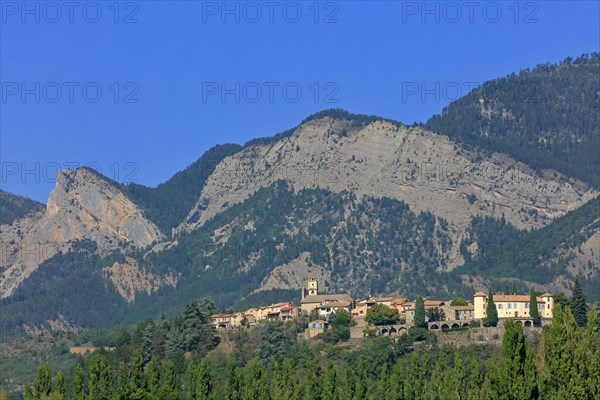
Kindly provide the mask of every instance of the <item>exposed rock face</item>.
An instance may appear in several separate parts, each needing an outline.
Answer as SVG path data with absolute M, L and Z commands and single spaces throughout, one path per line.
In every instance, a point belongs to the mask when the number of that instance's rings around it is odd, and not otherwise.
M 595 197 L 599 194 L 582 183 L 553 173 L 540 177 L 523 164 L 501 155 L 480 159 L 446 137 L 418 128 L 409 128 L 384 121 L 378 121 L 357 129 L 350 121 L 324 118 L 304 123 L 289 137 L 270 145 L 255 145 L 224 159 L 209 178 L 199 200 L 186 219 L 178 228 L 178 232 L 196 229 L 225 209 L 244 200 L 259 189 L 281 179 L 285 180 L 296 190 L 307 188 L 324 188 L 336 192 L 351 191 L 359 195 L 394 198 L 404 201 L 415 212 L 428 211 L 439 217 L 446 219 L 455 235 L 452 239 L 453 247 L 447 255 L 450 262 L 447 269 L 463 263 L 458 247 L 471 218 L 476 215 L 503 217 L 517 228 L 538 228 Z
M 307 259 L 309 254 L 306 252 L 301 254 L 298 258 L 286 264 L 280 265 L 274 268 L 269 275 L 265 278 L 260 287 L 254 291 L 257 292 L 273 289 L 304 289 L 309 278 L 314 277 L 320 282 L 324 282 L 329 279 L 330 275 L 326 269 L 318 265 L 309 266 Z
M 104 268 L 105 275 L 114 285 L 120 295 L 126 300 L 132 304 L 135 300 L 135 296 L 137 292 L 145 292 L 149 295 L 157 290 L 162 286 L 167 285 L 175 287 L 178 280 L 173 276 L 169 275 L 162 277 L 145 271 L 139 267 L 135 259 L 128 257 L 125 263 L 120 263 L 116 262 L 110 267 Z
M 60 171 L 57 177 L 56 186 L 49 197 L 45 211 L 16 221 L 11 225 L 0 226 L 2 253 L 0 264 L 3 270 L 0 285 L 0 297 L 6 297 L 44 261 L 59 252 L 68 250 L 73 242 L 80 239 L 90 239 L 97 243 L 99 254 L 105 254 L 117 248 L 141 248 L 161 239 L 162 235 L 157 227 L 143 216 L 141 210 L 113 185 L 94 171 L 83 168 L 75 171 L 67 170 Z

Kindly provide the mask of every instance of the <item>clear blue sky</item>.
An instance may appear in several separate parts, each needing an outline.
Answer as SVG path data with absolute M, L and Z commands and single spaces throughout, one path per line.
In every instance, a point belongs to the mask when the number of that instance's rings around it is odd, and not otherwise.
M 25 10 L 20 2 L 2 1 L 0 42 L 1 132 L 2 189 L 46 202 L 58 167 L 89 164 L 112 178 L 154 186 L 190 164 L 212 145 L 229 142 L 242 143 L 257 136 L 268 136 L 294 126 L 307 115 L 326 108 L 340 107 L 356 113 L 374 114 L 408 123 L 426 120 L 471 85 L 542 63 L 600 50 L 599 2 L 479 2 L 471 9 L 468 2 L 347 2 L 228 2 L 225 10 L 222 2 L 164 1 L 120 2 L 80 2 L 72 8 L 59 2 L 28 2 Z

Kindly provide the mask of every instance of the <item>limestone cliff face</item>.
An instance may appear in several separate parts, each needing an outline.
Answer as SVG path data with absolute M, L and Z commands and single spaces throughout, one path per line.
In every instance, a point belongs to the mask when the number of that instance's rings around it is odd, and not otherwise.
M 99 254 L 105 254 L 117 248 L 139 248 L 147 246 L 163 237 L 155 225 L 144 217 L 140 209 L 125 196 L 120 190 L 94 171 L 83 168 L 75 171 L 65 170 L 59 172 L 56 181 L 56 186 L 49 196 L 45 211 L 13 222 L 13 224 L 0 226 L 2 253 L 0 264 L 3 270 L 0 285 L 0 297 L 10 296 L 16 287 L 34 271 L 45 260 L 59 252 L 68 250 L 73 241 L 84 239 L 92 240 L 97 243 Z
M 268 145 L 255 145 L 224 159 L 209 178 L 196 205 L 178 228 L 178 232 L 196 229 L 212 217 L 236 203 L 243 201 L 260 188 L 280 179 L 286 180 L 296 190 L 304 188 L 324 188 L 336 192 L 351 191 L 360 196 L 390 197 L 404 201 L 414 211 L 428 211 L 447 220 L 455 234 L 449 268 L 463 263 L 458 248 L 462 235 L 474 215 L 502 217 L 518 228 L 538 228 L 571 210 L 577 208 L 599 194 L 580 182 L 565 178 L 558 174 L 548 172 L 542 178 L 522 164 L 505 156 L 495 155 L 490 158 L 481 158 L 467 151 L 448 138 L 419 128 L 410 128 L 383 121 L 374 122 L 362 127 L 354 127 L 351 121 L 324 118 L 304 123 L 289 137 Z
M 172 275 L 160 276 L 143 270 L 138 265 L 137 261 L 129 256 L 124 263 L 115 262 L 112 266 L 103 269 L 106 278 L 111 280 L 117 291 L 124 299 L 130 303 L 134 303 L 136 293 L 140 292 L 144 292 L 149 295 L 157 290 L 162 286 L 167 285 L 175 287 L 178 280 Z

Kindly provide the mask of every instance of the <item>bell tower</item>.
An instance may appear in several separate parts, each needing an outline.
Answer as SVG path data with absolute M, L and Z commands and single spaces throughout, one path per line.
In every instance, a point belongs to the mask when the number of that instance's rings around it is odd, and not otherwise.
M 318 283 L 316 278 L 309 278 L 308 285 L 307 283 L 308 294 L 309 296 L 316 295 L 317 295 L 318 289 Z

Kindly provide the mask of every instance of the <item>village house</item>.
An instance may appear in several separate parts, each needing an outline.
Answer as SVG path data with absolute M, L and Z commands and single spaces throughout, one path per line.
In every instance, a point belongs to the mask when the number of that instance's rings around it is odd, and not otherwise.
M 391 308 L 397 308 L 400 314 L 404 312 L 400 306 L 408 302 L 407 298 L 392 296 L 388 296 L 386 297 L 372 297 L 355 302 L 355 307 L 351 311 L 351 315 L 356 318 L 362 318 L 366 317 L 367 312 L 369 308 L 376 304 L 381 304 Z
M 210 316 L 211 321 L 214 326 L 218 329 L 223 330 L 228 330 L 233 329 L 240 326 L 243 316 L 240 312 L 239 314 L 214 314 Z
M 446 321 L 447 320 L 472 320 L 474 317 L 474 305 L 461 306 L 457 306 L 445 305 L 440 308 L 444 311 Z
M 314 320 L 316 321 L 311 321 L 308 325 L 308 327 L 305 332 L 305 337 L 306 339 L 310 339 L 315 337 L 321 333 L 325 332 L 328 326 L 327 322 L 323 320 Z
M 351 307 L 352 303 L 348 301 L 339 301 L 336 300 L 332 301 L 326 301 L 321 304 L 317 310 L 318 317 L 327 319 L 331 314 L 336 312 L 339 310 L 344 310 L 350 313 L 351 311 Z
M 300 313 L 300 307 L 298 306 L 289 305 L 282 307 L 280 310 L 280 318 L 283 322 L 284 321 L 290 320 L 298 317 Z
M 530 318 L 530 295 L 516 295 L 494 294 L 493 298 L 498 314 L 498 318 Z M 538 311 L 540 318 L 551 319 L 553 316 L 554 301 L 553 294 L 545 293 L 536 297 Z M 477 292 L 474 296 L 474 311 L 473 318 L 478 320 L 487 317 L 487 311 L 486 311 L 488 300 L 488 295 L 482 292 Z
M 400 313 L 402 317 L 403 315 L 407 324 L 414 324 L 414 317 L 415 313 L 416 301 L 413 301 L 402 304 L 402 307 L 404 314 Z M 424 299 L 424 308 L 426 311 L 430 309 L 437 308 L 442 309 L 446 302 L 438 300 Z
M 286 302 L 282 302 L 284 303 L 279 303 L 273 304 L 267 307 L 266 308 L 266 319 L 269 321 L 275 321 L 280 320 L 280 313 L 282 308 L 285 307 L 290 306 L 290 304 Z
M 302 289 L 301 311 L 304 313 L 309 314 L 314 310 L 318 310 L 324 303 L 349 303 L 350 307 L 349 312 L 353 302 L 352 298 L 346 294 L 318 294 L 318 284 L 316 278 L 310 278 L 307 287 L 307 295 L 305 295 L 305 291 Z

